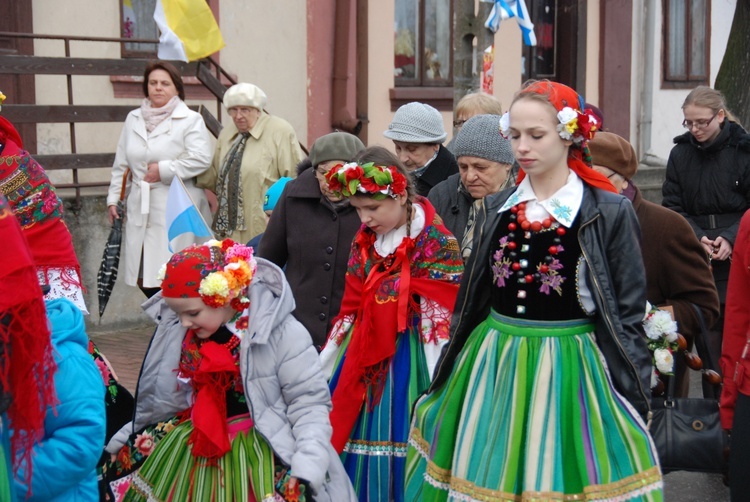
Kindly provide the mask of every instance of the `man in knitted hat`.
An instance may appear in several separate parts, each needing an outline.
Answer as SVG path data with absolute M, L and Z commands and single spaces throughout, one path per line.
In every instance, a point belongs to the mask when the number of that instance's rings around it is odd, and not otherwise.
M 647 281 L 647 300 L 655 306 L 671 306 L 680 331 L 688 340 L 691 348 L 693 336 L 700 336 L 701 329 L 699 320 L 691 304 L 695 304 L 700 308 L 706 326 L 712 326 L 719 314 L 719 300 L 706 254 L 687 221 L 678 213 L 644 199 L 639 189 L 632 181 L 638 167 L 636 155 L 630 143 L 623 138 L 613 133 L 599 131 L 589 145 L 594 169 L 608 177 L 618 191 L 631 200 L 640 224 L 642 240 L 641 246 Z M 687 398 L 689 383 L 683 358 L 676 358 L 676 394 Z
M 336 197 L 328 188 L 325 176 L 333 166 L 352 160 L 365 146 L 357 137 L 345 132 L 334 132 L 318 138 L 313 144 L 307 161 L 300 164 L 298 177 L 288 183 L 275 207 L 267 228 L 258 248 L 258 256 L 268 259 L 281 267 L 286 266 L 286 277 L 291 287 L 296 303 L 294 315 L 309 331 L 318 350 L 325 342 L 330 327 L 330 322 L 338 313 L 342 298 L 348 257 L 352 240 L 361 223 L 356 211 L 345 198 Z
M 397 110 L 389 127 L 383 134 L 387 138 L 393 140 L 397 156 L 415 178 L 417 193 L 426 197 L 431 188 L 459 171 L 454 155 L 442 145 L 447 136 L 440 112 L 431 106 L 423 103 L 412 102 L 402 106 Z
M 447 227 L 461 244 L 462 253 L 465 260 L 471 252 L 474 228 L 480 228 L 477 224 L 478 220 L 483 220 L 484 208 L 484 198 L 508 186 L 513 183 L 512 168 L 515 161 L 510 142 L 499 133 L 499 115 L 476 115 L 466 121 L 453 142 L 453 150 L 458 162 L 459 172 L 440 183 L 430 191 L 428 197 Z
M 296 165 L 303 157 L 294 129 L 288 122 L 278 117 L 270 115 L 264 111 L 268 97 L 259 87 L 248 83 L 239 83 L 229 88 L 224 95 L 223 102 L 232 120 L 220 133 L 211 167 L 197 178 L 196 185 L 215 194 L 207 193 L 214 213 L 213 229 L 218 238 L 230 237 L 237 242 L 246 242 L 266 229 L 266 218 L 262 208 L 265 193 L 272 184 L 281 177 L 294 177 Z

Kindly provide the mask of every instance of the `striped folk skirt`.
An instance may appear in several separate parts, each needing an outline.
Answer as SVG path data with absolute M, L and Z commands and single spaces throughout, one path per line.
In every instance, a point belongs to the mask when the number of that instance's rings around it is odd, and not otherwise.
M 404 484 L 408 434 L 411 408 L 418 396 L 429 387 L 429 373 L 420 336 L 416 328 L 411 327 L 397 336 L 395 353 L 390 362 L 382 394 L 377 402 L 373 402 L 372 395 L 368 394 L 341 457 L 342 461 L 360 501 L 386 501 L 399 502 L 404 500 Z M 334 393 L 346 355 L 351 329 L 342 346 L 342 355 L 337 362 L 330 385 Z
M 134 476 L 123 501 L 128 502 L 176 501 L 253 502 L 284 501 L 277 491 L 288 479 L 288 471 L 275 464 L 274 453 L 266 441 L 253 427 L 249 415 L 243 415 L 229 420 L 231 450 L 219 459 L 217 465 L 209 465 L 193 456 L 188 445 L 188 440 L 193 429 L 192 422 L 188 420 L 177 426 L 164 437 Z
M 662 479 L 654 445 L 641 418 L 629 403 L 614 389 L 593 334 L 594 325 L 587 320 L 559 321 L 530 321 L 513 319 L 493 312 L 471 334 L 447 381 L 439 389 L 419 399 L 410 431 L 407 465 L 406 500 L 438 501 L 443 500 L 481 501 L 570 500 L 614 501 L 637 500 L 662 501 Z

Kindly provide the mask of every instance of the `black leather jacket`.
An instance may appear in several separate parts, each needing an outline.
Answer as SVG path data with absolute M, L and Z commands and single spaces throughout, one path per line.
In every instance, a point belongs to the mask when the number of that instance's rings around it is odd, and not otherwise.
M 646 278 L 639 245 L 640 231 L 636 216 L 630 202 L 622 196 L 584 185 L 584 193 L 580 213 L 581 222 L 578 237 L 588 270 L 587 278 L 596 306 L 596 341 L 606 360 L 610 374 L 618 391 L 646 418 L 650 411 L 651 356 L 647 348 L 642 325 L 646 302 Z M 451 340 L 438 363 L 430 391 L 442 385 L 452 371 L 454 363 L 473 329 L 487 317 L 490 311 L 490 256 L 494 231 L 500 217 L 498 210 L 517 188 L 513 187 L 485 198 L 485 220 L 479 233 L 475 233 L 474 250 L 466 265 L 451 324 Z

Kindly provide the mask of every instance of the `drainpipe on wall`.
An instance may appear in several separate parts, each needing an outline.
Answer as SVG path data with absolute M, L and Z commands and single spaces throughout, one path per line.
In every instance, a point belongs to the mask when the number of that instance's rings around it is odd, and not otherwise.
M 643 46 L 643 68 L 641 84 L 641 96 L 638 138 L 638 157 L 642 163 L 647 163 L 646 157 L 651 148 L 654 83 L 654 69 L 655 59 L 654 52 L 655 48 L 656 12 L 657 2 L 643 1 L 644 23 L 645 40 Z
M 352 21 L 351 17 L 352 6 L 357 0 L 337 0 L 335 11 L 334 36 L 333 76 L 332 95 L 332 127 L 356 135 L 362 130 L 362 122 L 356 118 L 356 110 L 353 111 L 348 101 L 348 95 L 356 95 L 356 82 L 355 73 L 350 67 L 350 38 Z

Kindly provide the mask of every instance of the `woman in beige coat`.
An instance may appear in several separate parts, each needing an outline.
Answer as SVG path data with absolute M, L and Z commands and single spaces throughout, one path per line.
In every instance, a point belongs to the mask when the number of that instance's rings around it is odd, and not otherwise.
M 195 203 L 206 219 L 210 218 L 208 203 L 202 190 L 195 187 L 194 178 L 208 168 L 211 161 L 212 149 L 208 131 L 201 116 L 188 108 L 184 101 L 184 90 L 181 77 L 177 69 L 169 63 L 157 61 L 146 67 L 143 86 L 145 98 L 141 107 L 128 114 L 118 145 L 107 200 L 110 223 L 118 217 L 116 209 L 126 168 L 130 168 L 125 226 L 123 260 L 120 270 L 126 284 L 139 287 L 149 297 L 158 291 L 159 283 L 156 278 L 161 265 L 167 262 L 172 254 L 169 250 L 165 214 L 170 184 L 176 175 L 182 179 Z M 194 242 L 184 235 L 173 249 L 178 250 Z
M 296 177 L 296 165 L 304 158 L 294 130 L 290 124 L 281 118 L 267 114 L 263 109 L 267 101 L 266 94 L 257 86 L 247 83 L 239 83 L 229 88 L 223 98 L 223 102 L 233 120 L 232 124 L 227 125 L 221 132 L 210 169 L 198 178 L 197 185 L 216 194 L 218 206 L 214 215 L 213 230 L 217 238 L 230 238 L 237 242 L 245 243 L 266 230 L 267 218 L 263 211 L 264 196 L 269 187 L 281 177 Z

